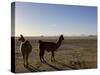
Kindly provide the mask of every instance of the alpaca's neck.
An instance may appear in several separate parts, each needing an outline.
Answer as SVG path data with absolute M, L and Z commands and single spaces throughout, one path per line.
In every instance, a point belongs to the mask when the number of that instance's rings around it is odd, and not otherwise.
M 57 43 L 57 47 L 59 47 L 61 45 L 62 41 L 60 38 Z

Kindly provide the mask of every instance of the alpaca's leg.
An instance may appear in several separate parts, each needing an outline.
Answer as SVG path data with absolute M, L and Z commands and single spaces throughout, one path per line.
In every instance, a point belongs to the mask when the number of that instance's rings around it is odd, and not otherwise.
M 55 54 L 53 50 L 52 52 L 51 58 L 51 62 L 55 61 L 55 57 L 54 59 Z

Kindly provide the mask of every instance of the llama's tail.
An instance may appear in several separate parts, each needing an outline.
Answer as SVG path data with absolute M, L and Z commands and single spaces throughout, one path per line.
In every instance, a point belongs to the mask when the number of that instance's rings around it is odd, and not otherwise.
M 39 43 L 42 43 L 42 40 L 39 40 Z

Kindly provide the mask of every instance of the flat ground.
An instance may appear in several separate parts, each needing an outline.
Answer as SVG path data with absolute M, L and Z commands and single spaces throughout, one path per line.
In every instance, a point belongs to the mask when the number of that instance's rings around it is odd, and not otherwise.
M 23 64 L 23 59 L 20 51 L 19 50 L 20 46 L 20 42 L 17 39 L 19 38 L 16 38 L 16 53 L 15 57 L 16 61 L 15 60 L 16 64 L 16 72 L 20 73 L 27 72 L 34 72 L 49 71 L 53 71 L 66 70 L 85 69 L 89 69 L 96 68 L 97 66 L 97 41 L 96 37 L 65 37 L 65 39 L 62 43 L 58 50 L 55 53 L 55 57 L 56 61 L 55 62 L 51 62 L 51 53 L 45 52 L 45 56 L 44 57 L 46 61 L 46 63 L 41 63 L 39 59 L 39 47 L 38 40 L 40 39 L 45 41 L 56 42 L 57 42 L 57 41 L 59 37 L 24 37 L 28 40 L 29 40 L 32 46 L 32 51 L 30 55 L 29 56 L 29 63 L 30 65 L 24 67 Z

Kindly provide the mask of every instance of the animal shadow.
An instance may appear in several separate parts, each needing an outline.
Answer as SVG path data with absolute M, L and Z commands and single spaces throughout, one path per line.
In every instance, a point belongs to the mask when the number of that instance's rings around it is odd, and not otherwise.
M 68 65 L 65 64 L 56 60 L 54 63 L 61 65 L 64 67 L 67 67 L 71 69 L 77 69 L 73 67 L 72 66 Z
M 25 68 L 31 72 L 40 72 L 40 70 L 29 64 L 28 65 L 24 65 Z
M 53 65 L 46 62 L 43 64 L 45 64 L 55 69 L 61 71 L 59 70 L 63 70 Z

